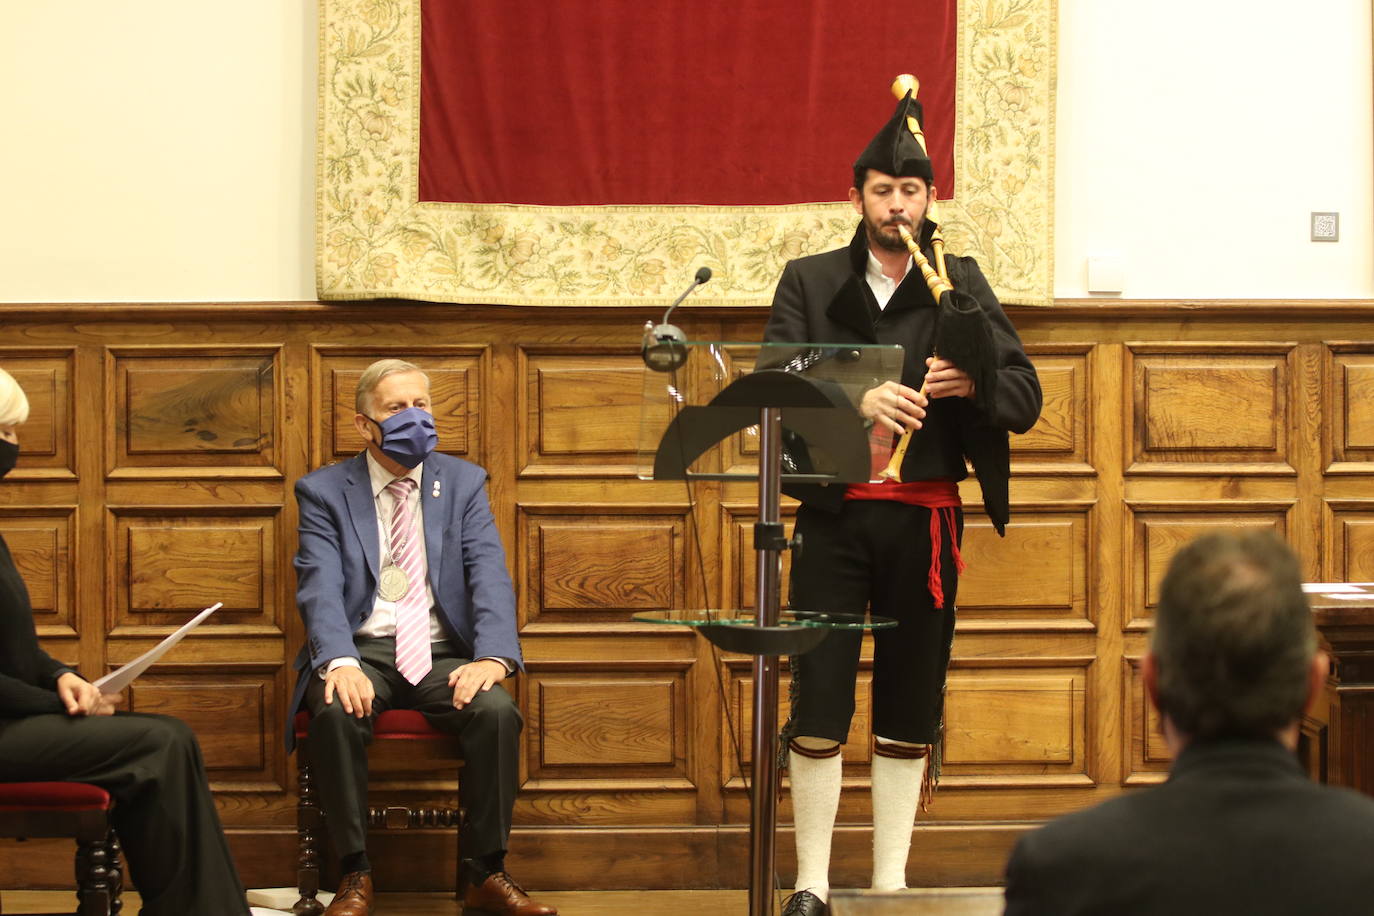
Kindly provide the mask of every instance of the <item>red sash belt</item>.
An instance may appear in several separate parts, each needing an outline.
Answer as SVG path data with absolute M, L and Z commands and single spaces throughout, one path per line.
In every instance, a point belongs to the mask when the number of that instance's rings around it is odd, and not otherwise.
M 944 608 L 944 598 L 941 571 L 942 528 L 948 528 L 956 572 L 963 573 L 965 565 L 959 549 L 954 509 L 963 505 L 956 482 L 944 478 L 910 482 L 855 483 L 847 486 L 845 500 L 887 500 L 925 507 L 931 510 L 930 527 L 931 551 L 928 579 L 928 588 L 936 608 Z

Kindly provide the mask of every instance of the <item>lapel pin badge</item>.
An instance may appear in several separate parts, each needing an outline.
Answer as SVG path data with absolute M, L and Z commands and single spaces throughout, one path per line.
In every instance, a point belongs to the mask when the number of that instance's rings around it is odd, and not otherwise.
M 431 494 L 432 498 L 436 498 L 440 497 L 441 485 L 440 481 L 436 479 L 433 483 L 433 485 Z

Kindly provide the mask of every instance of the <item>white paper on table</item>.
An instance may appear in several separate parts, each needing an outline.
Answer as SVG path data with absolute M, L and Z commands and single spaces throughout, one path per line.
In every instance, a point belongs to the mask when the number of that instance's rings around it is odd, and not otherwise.
M 113 694 L 120 692 L 189 633 L 222 606 L 222 602 L 218 602 L 202 611 L 154 647 L 127 664 L 95 681 L 94 685 L 104 693 Z
M 1302 583 L 1302 590 L 1306 593 L 1326 594 L 1361 593 L 1365 591 L 1363 585 L 1356 583 Z

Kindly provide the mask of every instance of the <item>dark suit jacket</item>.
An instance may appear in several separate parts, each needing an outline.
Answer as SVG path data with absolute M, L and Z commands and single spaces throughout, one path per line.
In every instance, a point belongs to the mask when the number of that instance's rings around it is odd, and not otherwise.
M 1374 912 L 1374 800 L 1351 791 L 1317 785 L 1308 779 L 1292 754 L 1274 741 L 1227 740 L 1190 745 L 1179 755 L 1167 783 L 1061 818 L 1021 838 L 1007 865 L 1006 912 L 1010 916 L 1100 914 L 1104 916 L 1218 914 L 1368 914 Z
M 308 678 L 317 667 L 342 656 L 359 657 L 352 635 L 372 613 L 378 583 L 380 548 L 376 513 L 365 452 L 352 459 L 317 470 L 297 481 L 295 492 L 299 508 L 299 547 L 294 563 L 298 577 L 297 603 L 306 626 L 307 642 L 294 662 L 299 675 L 288 713 L 285 736 L 288 749 L 294 747 L 293 717 L 305 693 Z M 495 657 L 511 659 L 522 668 L 512 584 L 505 563 L 504 552 L 485 491 L 486 473 L 478 465 L 436 452 L 425 461 L 420 490 L 428 575 L 438 614 L 448 635 L 467 658 Z M 439 496 L 433 496 L 436 481 L 440 485 Z
M 1018 335 L 973 258 L 946 257 L 953 286 L 974 297 L 991 323 L 998 365 L 995 395 L 989 398 L 978 392 L 976 401 L 953 397 L 932 401 L 923 429 L 914 437 L 901 469 L 903 481 L 943 478 L 959 480 L 967 476 L 965 457 L 972 461 L 983 492 L 985 509 L 1000 532 L 1007 521 L 1009 464 L 1008 431 L 1025 432 L 1033 426 L 1042 408 L 1042 395 L 1036 371 L 1026 355 Z M 764 335 L 767 342 L 900 344 L 905 348 L 902 383 L 919 389 L 935 338 L 936 303 L 920 273 L 913 267 L 882 311 L 865 279 L 868 251 L 862 224 L 847 247 L 788 262 L 778 285 Z M 809 504 L 838 511 L 844 487 L 786 486 L 783 490 Z M 922 233 L 927 242 L 933 227 L 927 221 Z

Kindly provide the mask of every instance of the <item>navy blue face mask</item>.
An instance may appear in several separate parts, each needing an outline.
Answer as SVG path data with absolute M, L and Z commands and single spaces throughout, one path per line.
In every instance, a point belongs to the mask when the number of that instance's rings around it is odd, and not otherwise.
M 380 421 L 373 420 L 382 435 L 378 444 L 382 453 L 404 467 L 413 468 L 422 463 L 436 447 L 438 439 L 432 415 L 420 407 L 411 407 L 400 411 Z

